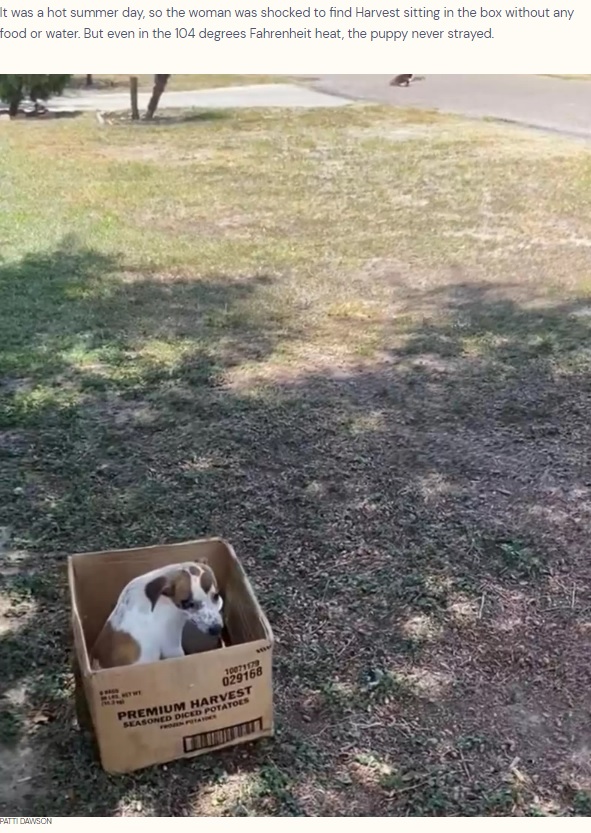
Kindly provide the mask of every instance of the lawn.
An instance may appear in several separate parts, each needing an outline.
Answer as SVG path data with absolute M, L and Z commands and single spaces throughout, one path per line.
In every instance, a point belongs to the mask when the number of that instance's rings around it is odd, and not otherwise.
M 0 498 L 2 534 L 0 617 L 0 808 L 5 815 L 480 815 L 588 815 L 591 811 L 588 703 L 590 611 L 589 569 L 591 386 L 590 154 L 587 145 L 501 126 L 396 109 L 354 106 L 338 110 L 205 113 L 184 123 L 99 127 L 92 117 L 0 125 Z M 277 738 L 126 777 L 106 777 L 74 720 L 65 560 L 72 551 L 144 545 L 218 534 L 230 539 L 244 562 L 277 636 L 275 671 Z
M 232 75 L 184 74 L 176 75 L 172 74 L 166 88 L 171 91 L 190 91 L 204 89 L 211 89 L 219 87 L 252 85 L 256 84 L 285 83 L 287 79 L 279 76 L 259 75 Z M 129 88 L 129 75 L 112 75 L 100 74 L 93 76 L 93 84 L 91 89 L 109 92 L 117 92 Z M 154 83 L 154 75 L 139 75 L 138 80 L 139 91 L 151 91 Z M 75 75 L 72 79 L 70 86 L 84 90 L 86 86 L 86 75 Z

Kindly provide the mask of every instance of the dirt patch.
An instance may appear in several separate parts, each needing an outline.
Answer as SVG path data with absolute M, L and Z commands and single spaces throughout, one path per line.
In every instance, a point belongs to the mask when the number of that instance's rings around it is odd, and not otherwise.
M 39 784 L 34 775 L 36 768 L 35 751 L 25 743 L 20 743 L 17 749 L 6 749 L 0 742 L 0 809 L 4 815 L 9 816 L 18 815 L 26 805 L 32 794 L 39 789 Z

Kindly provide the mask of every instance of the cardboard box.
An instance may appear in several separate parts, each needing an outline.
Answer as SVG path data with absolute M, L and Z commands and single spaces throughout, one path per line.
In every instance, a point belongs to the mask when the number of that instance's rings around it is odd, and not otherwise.
M 221 539 L 208 539 L 164 546 L 73 555 L 68 563 L 77 687 L 77 710 L 82 724 L 87 713 L 92 723 L 103 768 L 110 773 L 128 772 L 151 765 L 194 756 L 273 734 L 272 669 L 273 635 L 269 624 L 256 599 L 247 577 L 231 546 Z M 189 560 L 206 560 L 214 570 L 224 601 L 224 647 L 180 658 L 164 660 L 154 663 L 92 671 L 89 662 L 89 654 L 93 644 L 124 586 L 134 577 L 158 567 Z

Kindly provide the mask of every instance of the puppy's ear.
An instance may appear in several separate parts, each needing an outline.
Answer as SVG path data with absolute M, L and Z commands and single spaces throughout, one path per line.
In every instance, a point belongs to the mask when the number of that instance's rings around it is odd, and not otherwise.
M 191 582 L 189 574 L 184 570 L 178 570 L 167 575 L 157 577 L 146 585 L 145 592 L 152 605 L 153 610 L 160 596 L 164 595 L 170 598 L 177 605 L 191 597 Z
M 145 593 L 151 604 L 153 610 L 160 596 L 164 593 L 169 595 L 169 578 L 165 576 L 158 576 L 150 581 L 145 588 Z

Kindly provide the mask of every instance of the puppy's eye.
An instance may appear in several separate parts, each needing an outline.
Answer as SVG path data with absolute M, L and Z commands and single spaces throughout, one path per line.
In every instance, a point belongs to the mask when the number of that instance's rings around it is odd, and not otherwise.
M 192 608 L 193 606 L 193 601 L 190 599 L 185 599 L 181 601 L 180 605 L 182 609 L 187 610 Z
M 214 593 L 212 597 L 212 599 L 214 603 L 218 603 L 220 599 L 220 594 L 218 593 Z

